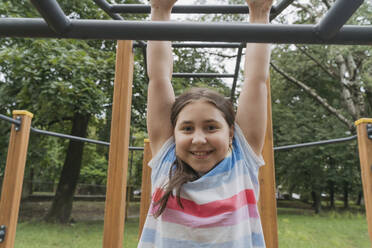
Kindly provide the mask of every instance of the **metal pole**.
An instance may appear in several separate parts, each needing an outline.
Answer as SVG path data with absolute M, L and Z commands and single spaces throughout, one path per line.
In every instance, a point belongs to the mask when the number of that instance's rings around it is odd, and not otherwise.
M 241 58 L 242 56 L 243 45 L 242 43 L 238 50 L 238 53 L 236 61 L 235 69 L 234 78 L 231 90 L 230 97 L 231 102 L 234 102 L 235 96 L 235 92 L 238 78 L 240 69 Z
M 123 20 L 123 17 L 119 16 L 121 15 L 115 14 L 112 12 L 112 6 L 104 0 L 94 0 L 95 3 L 103 10 L 112 18 L 115 20 Z
M 234 76 L 234 74 L 228 74 L 210 73 L 173 73 L 173 77 L 176 78 L 233 78 Z
M 355 44 L 365 45 L 372 44 L 372 26 L 357 26 L 353 25 L 345 26 L 332 38 L 326 41 L 319 38 L 315 31 L 315 26 L 302 24 L 294 25 L 252 24 L 238 23 L 234 24 L 230 23 L 216 23 L 162 22 L 126 21 L 98 20 L 71 20 L 71 26 L 69 32 L 62 34 L 57 34 L 47 26 L 44 20 L 36 18 L 0 18 L 0 37 L 27 37 L 93 39 L 145 40 L 213 41 L 240 42 L 279 43 L 296 44 L 300 43 L 305 44 Z
M 17 125 L 15 126 L 19 126 L 21 125 L 21 121 L 19 120 L 13 119 L 7 116 L 0 114 L 0 119 L 3 120 L 4 120 L 11 123 Z
M 66 33 L 71 25 L 71 23 L 69 19 L 68 19 L 59 5 L 56 0 L 31 0 L 32 4 L 33 4 L 44 19 L 52 29 L 56 32 L 60 34 Z
M 341 28 L 349 19 L 360 6 L 364 0 L 337 0 L 331 8 L 321 20 L 316 27 L 317 32 L 320 37 L 327 40 L 335 36 Z
M 245 14 L 249 13 L 249 9 L 247 5 L 175 5 L 172 9 L 172 13 L 177 14 L 219 14 L 217 13 L 224 14 Z M 150 13 L 151 9 L 151 5 L 137 4 L 116 4 L 111 6 L 112 13 L 125 13 L 142 14 L 146 14 Z
M 270 16 L 270 20 L 273 20 L 274 19 L 286 9 L 294 0 L 282 0 L 282 1 L 275 6 L 274 5 L 274 10 L 272 14 Z
M 295 148 L 309 147 L 312 146 L 330 144 L 344 142 L 356 139 L 357 137 L 357 135 L 352 136 L 343 138 L 341 138 L 334 139 L 319 141 L 311 142 L 299 144 L 289 145 L 284 146 L 274 147 L 274 151 L 287 150 Z
M 206 42 L 189 43 L 185 42 L 187 43 L 174 43 L 173 42 L 172 47 L 177 48 L 239 48 L 241 45 L 241 43 L 231 43 L 213 42 L 212 43 Z

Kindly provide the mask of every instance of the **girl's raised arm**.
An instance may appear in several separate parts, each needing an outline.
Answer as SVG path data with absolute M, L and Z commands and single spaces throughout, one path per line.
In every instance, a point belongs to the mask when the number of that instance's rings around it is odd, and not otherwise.
M 268 44 L 247 43 L 246 48 L 244 75 L 244 84 L 238 100 L 238 106 L 236 118 L 236 121 L 242 130 L 246 139 L 257 155 L 261 154 L 263 148 L 266 128 L 267 116 L 267 90 L 266 83 L 269 73 L 270 45 Z M 272 0 L 246 0 L 249 7 L 250 14 L 249 15 L 250 23 L 261 24 L 265 24 L 269 22 L 269 18 Z
M 147 67 L 149 80 L 147 106 L 147 128 L 151 144 L 150 142 L 153 155 L 157 153 L 166 140 L 174 133 L 171 125 L 170 116 L 172 104 L 174 103 L 175 97 L 171 81 L 173 69 L 173 57 L 172 53 L 171 42 L 167 41 L 149 41 L 147 47 Z M 170 20 L 171 10 L 176 0 L 151 0 L 151 21 L 166 21 Z

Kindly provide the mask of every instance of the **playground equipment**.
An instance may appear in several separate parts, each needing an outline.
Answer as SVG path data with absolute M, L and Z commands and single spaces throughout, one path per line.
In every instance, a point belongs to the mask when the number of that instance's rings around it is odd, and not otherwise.
M 372 26 L 343 26 L 364 0 L 338 0 L 317 25 L 264 25 L 217 23 L 206 24 L 194 23 L 154 22 L 126 21 L 116 13 L 140 7 L 141 11 L 148 11 L 148 6 L 111 5 L 103 0 L 95 0 L 98 5 L 114 19 L 119 21 L 97 20 L 71 20 L 67 18 L 55 0 L 31 0 L 43 18 L 0 18 L 0 37 L 26 37 L 96 39 L 127 39 L 127 41 L 118 41 L 112 115 L 108 176 L 105 215 L 103 247 L 122 247 L 123 239 L 128 152 L 132 80 L 133 70 L 133 44 L 132 39 L 159 40 L 251 42 L 278 43 L 333 44 L 372 44 Z M 10 248 L 14 246 L 14 241 L 29 133 L 31 129 L 32 113 L 15 111 L 9 146 L 7 164 L 0 204 L 0 248 L 5 247 Z M 267 248 L 278 248 L 273 147 L 271 115 L 271 104 L 268 104 L 268 122 L 263 155 L 266 165 L 260 171 L 261 192 L 259 206 Z M 372 119 L 362 119 L 357 122 L 358 141 L 369 234 L 372 241 L 372 172 L 370 166 L 372 162 L 372 153 L 366 153 L 372 150 L 372 142 L 367 133 Z M 238 53 L 235 73 L 228 76 L 234 78 L 231 96 L 233 99 L 243 46 L 239 43 L 176 43 L 173 47 L 229 47 L 238 48 Z M 237 6 L 237 10 L 226 6 L 222 7 L 179 6 L 174 8 L 174 12 L 201 13 L 222 12 L 247 11 L 246 7 Z M 272 20 L 294 0 L 283 0 L 272 8 Z M 142 196 L 141 217 L 147 210 L 151 192 L 144 187 Z M 146 142 L 144 164 L 146 165 L 151 156 Z M 143 174 L 143 187 L 148 186 L 149 174 Z M 134 46 L 144 49 L 146 43 L 138 40 Z M 213 76 L 222 76 L 206 74 L 193 74 L 192 77 Z M 149 173 L 149 168 L 145 166 L 144 173 Z M 187 73 L 178 76 L 191 77 Z M 271 103 L 269 94 L 267 103 Z

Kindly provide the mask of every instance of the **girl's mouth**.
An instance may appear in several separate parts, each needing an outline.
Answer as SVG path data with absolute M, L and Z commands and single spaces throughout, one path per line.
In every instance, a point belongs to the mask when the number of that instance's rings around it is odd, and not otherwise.
M 190 151 L 190 153 L 199 159 L 201 159 L 205 158 L 214 151 Z

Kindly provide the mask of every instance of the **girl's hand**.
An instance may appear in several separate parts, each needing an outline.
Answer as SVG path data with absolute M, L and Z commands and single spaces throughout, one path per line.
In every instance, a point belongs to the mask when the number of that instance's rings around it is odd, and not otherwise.
M 171 11 L 172 7 L 173 7 L 177 0 L 150 0 L 152 9 L 155 9 L 167 11 Z
M 272 6 L 273 0 L 246 0 L 247 4 L 248 4 L 250 13 L 249 12 L 251 22 L 259 22 L 268 21 L 270 15 L 270 11 Z

